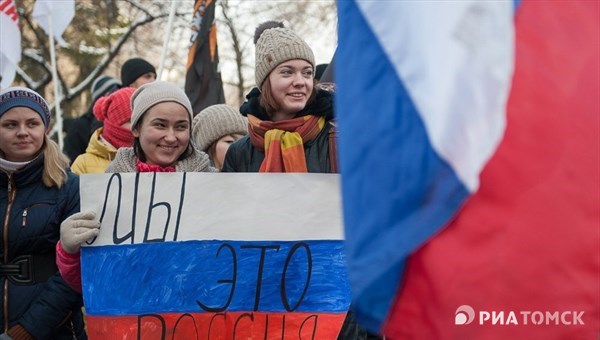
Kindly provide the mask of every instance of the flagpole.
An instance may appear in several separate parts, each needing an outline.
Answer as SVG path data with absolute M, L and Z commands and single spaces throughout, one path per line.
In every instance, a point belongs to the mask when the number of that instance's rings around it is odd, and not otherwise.
M 63 129 L 63 120 L 62 113 L 60 105 L 61 99 L 59 95 L 59 81 L 57 71 L 54 35 L 53 37 L 52 16 L 50 13 L 48 16 L 49 30 L 50 47 L 50 51 L 52 70 L 52 74 L 54 85 L 55 106 L 56 124 L 56 130 L 58 133 L 58 144 L 61 150 L 63 149 L 63 142 L 64 138 Z
M 174 23 L 174 18 L 176 6 L 176 1 L 171 1 L 171 5 L 168 22 L 166 35 L 163 44 L 163 48 L 161 53 L 161 57 L 157 76 L 157 80 L 161 80 L 161 76 L 164 68 L 165 61 L 172 30 Z

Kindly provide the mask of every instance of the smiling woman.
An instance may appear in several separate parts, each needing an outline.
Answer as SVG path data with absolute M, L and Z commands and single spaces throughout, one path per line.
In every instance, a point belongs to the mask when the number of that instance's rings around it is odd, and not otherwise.
M 207 154 L 194 148 L 191 142 L 192 109 L 189 100 L 183 91 L 173 84 L 161 81 L 156 81 L 141 86 L 133 94 L 131 98 L 131 129 L 134 136 L 133 147 L 123 147 L 118 150 L 114 160 L 110 163 L 105 172 L 109 173 L 140 172 L 211 172 L 215 170 L 210 166 Z M 79 253 L 81 245 L 95 236 L 88 227 L 73 224 L 61 227 L 61 237 L 56 249 L 57 253 L 56 262 L 61 273 L 67 283 L 76 291 L 81 292 L 81 265 Z M 92 212 L 81 217 L 88 220 L 97 222 L 96 217 Z
M 249 120 L 249 135 L 240 139 L 229 147 L 221 172 L 268 172 L 333 173 L 337 172 L 333 124 L 330 123 L 333 118 L 333 96 L 330 92 L 314 88 L 314 75 L 315 59 L 312 50 L 302 38 L 279 22 L 269 21 L 258 26 L 255 33 L 256 54 L 255 77 L 257 85 L 247 96 L 248 101 L 242 105 L 240 111 Z M 347 315 L 339 335 L 338 339 L 377 339 L 358 326 L 351 311 Z
M 201 172 L 214 170 L 210 167 L 207 154 L 194 148 L 190 140 L 191 135 L 192 109 L 189 100 L 183 91 L 171 83 L 160 81 L 156 81 L 142 86 L 133 94 L 131 100 L 132 106 L 131 127 L 134 137 L 133 147 L 119 149 L 115 158 L 105 172 L 140 172 L 157 171 L 161 172 L 188 171 Z
M 240 111 L 249 121 L 249 135 L 232 144 L 227 153 L 222 172 L 308 172 L 327 173 L 336 172 L 335 142 L 330 122 L 333 118 L 333 96 L 329 92 L 316 89 L 314 85 L 315 58 L 312 50 L 302 38 L 279 22 L 269 21 L 258 26 L 255 33 L 256 54 L 255 77 L 257 86 L 247 96 L 248 101 L 243 104 Z
M 140 156 L 148 165 L 158 165 L 164 167 L 170 166 L 175 163 L 180 156 L 190 147 L 190 123 L 187 111 L 182 105 L 174 102 L 163 102 L 157 104 L 149 109 L 144 117 L 133 131 L 134 135 L 139 141 Z

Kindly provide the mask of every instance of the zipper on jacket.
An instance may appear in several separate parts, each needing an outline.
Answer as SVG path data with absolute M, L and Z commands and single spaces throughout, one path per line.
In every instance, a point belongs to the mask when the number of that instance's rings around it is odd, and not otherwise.
M 12 205 L 16 196 L 16 189 L 13 182 L 12 174 L 8 176 L 8 187 L 7 204 L 6 213 L 3 226 L 3 263 L 8 263 L 8 233 L 10 217 L 10 213 L 12 208 Z M 8 319 L 9 321 L 8 312 L 8 279 L 4 277 L 3 288 L 3 317 L 4 333 L 8 332 Z
M 27 207 L 23 210 L 22 217 L 22 223 L 21 227 L 23 228 L 26 227 L 27 218 L 28 212 L 28 210 L 34 207 L 42 205 L 49 205 L 49 203 L 36 203 Z

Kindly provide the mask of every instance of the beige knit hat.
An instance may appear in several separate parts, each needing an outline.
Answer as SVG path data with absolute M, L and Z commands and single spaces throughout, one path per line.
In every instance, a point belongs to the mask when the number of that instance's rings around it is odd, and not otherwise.
M 268 21 L 258 26 L 255 32 L 254 41 L 256 45 L 255 54 L 255 77 L 256 85 L 260 87 L 270 72 L 278 65 L 286 61 L 296 59 L 303 59 L 307 61 L 314 67 L 315 65 L 315 58 L 312 50 L 303 39 L 290 29 L 284 27 L 282 23 L 274 21 Z
M 131 127 L 133 130 L 144 113 L 153 106 L 159 103 L 166 102 L 175 102 L 180 104 L 185 107 L 191 121 L 193 117 L 191 104 L 187 96 L 184 91 L 175 85 L 164 81 L 156 81 L 142 85 L 134 92 L 131 98 L 131 107 L 132 111 L 131 120 Z
M 225 104 L 218 104 L 207 107 L 194 117 L 193 122 L 192 135 L 197 147 L 202 151 L 206 152 L 212 144 L 224 136 L 231 134 L 237 134 L 246 135 L 248 132 L 248 122 L 247 118 L 241 115 L 239 111 Z

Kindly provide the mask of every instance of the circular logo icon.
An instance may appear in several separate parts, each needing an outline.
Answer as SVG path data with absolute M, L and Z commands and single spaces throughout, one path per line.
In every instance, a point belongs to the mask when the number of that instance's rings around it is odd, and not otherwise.
M 456 309 L 455 316 L 455 325 L 464 325 L 469 324 L 473 321 L 475 316 L 475 312 L 473 308 L 471 306 L 467 305 L 461 305 Z

